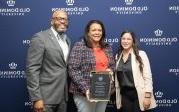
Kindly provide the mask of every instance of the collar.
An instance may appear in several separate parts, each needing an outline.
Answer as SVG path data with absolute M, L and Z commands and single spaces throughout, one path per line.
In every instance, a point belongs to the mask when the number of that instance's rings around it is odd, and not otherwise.
M 51 29 L 54 35 L 57 37 L 58 33 L 57 32 L 52 26 Z

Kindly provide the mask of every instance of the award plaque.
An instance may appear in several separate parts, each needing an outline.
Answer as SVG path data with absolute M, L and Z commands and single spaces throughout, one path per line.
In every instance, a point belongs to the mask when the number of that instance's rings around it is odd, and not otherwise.
M 90 77 L 90 92 L 89 99 L 93 101 L 109 101 L 110 99 L 111 84 L 110 83 L 110 76 L 109 72 L 91 72 Z

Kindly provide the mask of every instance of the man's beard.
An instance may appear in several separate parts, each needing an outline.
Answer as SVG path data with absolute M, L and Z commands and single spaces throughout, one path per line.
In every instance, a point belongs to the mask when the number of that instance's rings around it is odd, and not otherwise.
M 58 25 L 54 25 L 54 29 L 60 34 L 63 34 L 67 29 L 67 27 L 66 27 L 63 29 L 62 30 L 59 26 L 58 28 Z

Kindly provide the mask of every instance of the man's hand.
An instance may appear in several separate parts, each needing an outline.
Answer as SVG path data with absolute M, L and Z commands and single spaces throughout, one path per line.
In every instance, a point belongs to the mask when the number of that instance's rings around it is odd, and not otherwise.
M 39 101 L 35 101 L 34 104 L 34 111 L 37 112 L 44 112 L 45 108 L 44 109 L 44 104 L 43 100 L 37 100 Z

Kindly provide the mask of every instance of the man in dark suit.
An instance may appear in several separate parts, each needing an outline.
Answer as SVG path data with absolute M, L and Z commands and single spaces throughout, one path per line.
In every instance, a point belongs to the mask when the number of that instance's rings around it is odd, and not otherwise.
M 53 13 L 51 21 L 51 28 L 41 32 L 35 34 L 32 39 L 31 42 L 30 46 L 28 50 L 27 59 L 26 71 L 27 79 L 27 86 L 33 106 L 35 112 L 66 112 L 67 92 L 67 61 L 70 48 L 70 41 L 66 34 L 65 33 L 68 27 L 68 16 L 66 12 L 61 10 L 58 10 Z

